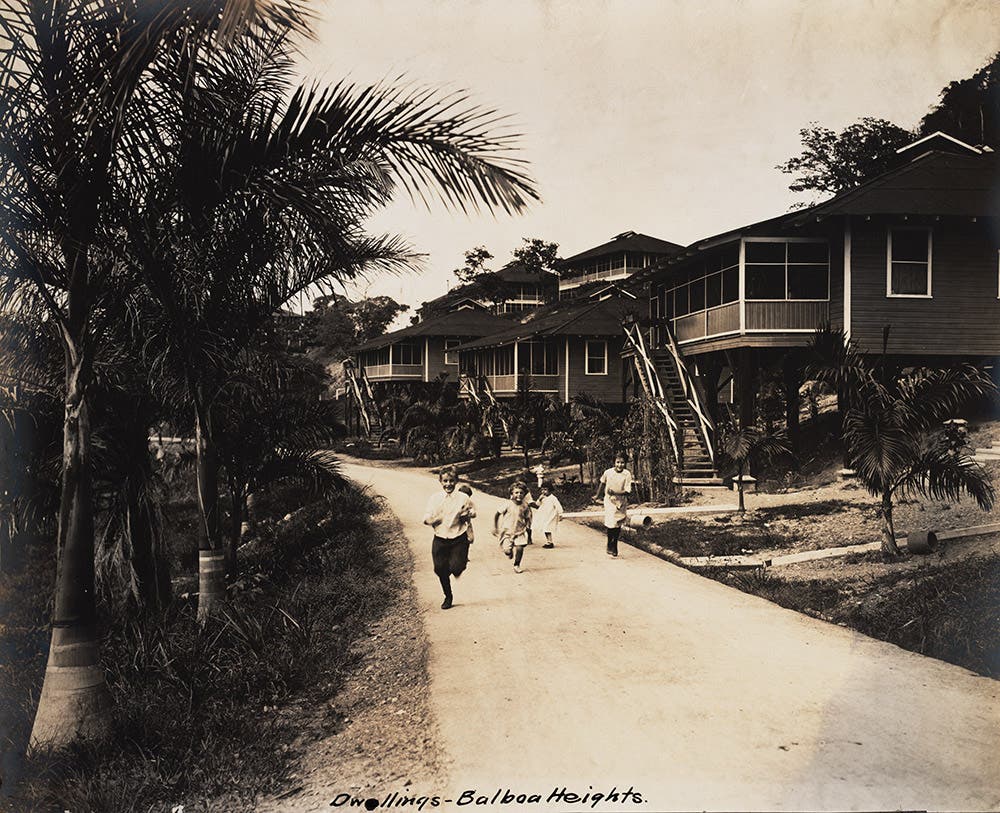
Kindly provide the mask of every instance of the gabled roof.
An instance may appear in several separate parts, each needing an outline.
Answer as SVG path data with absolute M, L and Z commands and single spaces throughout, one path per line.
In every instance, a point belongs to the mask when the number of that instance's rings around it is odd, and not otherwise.
M 916 141 L 897 149 L 895 153 L 900 154 L 920 150 L 919 154 L 933 150 L 937 150 L 945 152 L 965 152 L 973 154 L 981 154 L 985 151 L 982 148 L 970 145 L 941 131 L 936 131 Z
M 614 237 L 610 241 L 567 258 L 560 261 L 560 267 L 611 254 L 617 254 L 623 251 L 630 251 L 652 253 L 671 254 L 680 250 L 684 247 L 678 244 L 652 237 L 644 234 L 628 231 Z
M 600 301 L 584 300 L 565 300 L 534 312 L 530 318 L 503 331 L 474 340 L 460 346 L 458 350 L 496 347 L 535 337 L 568 336 L 617 336 L 622 334 L 622 322 L 626 315 L 636 310 L 635 301 L 628 297 L 614 296 Z
M 478 309 L 467 308 L 454 311 L 422 321 L 416 324 L 375 338 L 363 343 L 355 348 L 354 352 L 380 348 L 403 340 L 421 337 L 478 337 L 487 335 L 509 327 L 510 322 Z
M 1000 217 L 1000 157 L 991 152 L 960 153 L 931 151 L 821 203 L 724 232 L 696 241 L 680 252 L 623 281 L 623 286 L 633 287 L 669 265 L 680 262 L 701 252 L 746 236 L 778 235 L 783 230 L 839 215 L 929 215 L 979 217 Z
M 959 154 L 931 151 L 899 167 L 874 178 L 825 202 L 796 213 L 793 221 L 798 223 L 810 218 L 842 214 L 863 215 L 890 214 L 1000 217 L 1000 161 L 995 153 Z

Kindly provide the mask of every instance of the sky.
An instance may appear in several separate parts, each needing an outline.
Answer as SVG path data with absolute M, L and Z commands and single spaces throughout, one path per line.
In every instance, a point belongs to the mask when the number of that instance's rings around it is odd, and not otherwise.
M 785 212 L 804 195 L 787 190 L 792 178 L 775 167 L 800 151 L 799 130 L 813 122 L 838 130 L 866 115 L 884 118 L 906 128 L 915 127 L 949 81 L 970 76 L 1000 49 L 1000 3 L 995 0 L 467 0 L 314 0 L 316 39 L 303 45 L 299 68 L 308 79 L 366 84 L 399 77 L 417 85 L 469 91 L 475 104 L 509 115 L 521 137 L 517 156 L 526 160 L 542 199 L 521 215 L 472 215 L 411 201 L 404 193 L 369 223 L 372 231 L 404 235 L 425 258 L 421 272 L 372 278 L 348 291 L 353 297 L 385 294 L 414 307 L 447 291 L 467 249 L 484 244 L 500 267 L 525 237 L 556 241 L 564 258 L 597 245 L 628 229 L 683 244 Z

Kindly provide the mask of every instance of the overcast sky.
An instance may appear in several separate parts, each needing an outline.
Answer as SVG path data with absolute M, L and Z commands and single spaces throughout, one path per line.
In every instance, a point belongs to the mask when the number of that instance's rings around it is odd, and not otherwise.
M 543 200 L 521 216 L 468 216 L 436 206 L 429 211 L 403 197 L 372 222 L 372 229 L 402 234 L 429 258 L 421 274 L 372 280 L 360 293 L 389 295 L 413 306 L 446 292 L 467 248 L 484 244 L 502 265 L 525 236 L 555 241 L 567 257 L 630 229 L 683 244 L 741 225 L 781 214 L 803 196 L 786 190 L 791 178 L 774 167 L 799 151 L 799 129 L 814 121 L 837 130 L 868 114 L 913 128 L 949 81 L 969 76 L 1000 49 L 1000 3 L 995 0 L 502 0 L 316 0 L 316 41 L 303 46 L 302 71 L 311 78 L 369 83 L 403 74 L 413 82 L 470 91 L 476 103 L 511 115 L 523 137 L 520 154 L 528 161 Z

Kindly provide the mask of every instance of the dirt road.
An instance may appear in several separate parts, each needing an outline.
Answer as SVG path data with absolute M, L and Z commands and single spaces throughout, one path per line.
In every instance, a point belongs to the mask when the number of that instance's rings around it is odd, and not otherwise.
M 445 766 L 443 810 L 482 808 L 536 810 L 996 810 L 1000 806 L 1000 683 L 804 616 L 702 578 L 625 545 L 620 560 L 606 558 L 602 533 L 566 521 L 561 525 L 556 549 L 527 548 L 522 575 L 515 574 L 488 531 L 499 500 L 476 492 L 479 515 L 469 569 L 456 585 L 454 609 L 440 611 L 440 588 L 430 563 L 430 532 L 419 520 L 437 480 L 421 471 L 346 465 L 345 474 L 383 494 L 400 519 L 414 549 L 416 588 L 430 643 L 430 701 L 439 725 Z M 512 796 L 537 794 L 539 803 L 501 803 Z

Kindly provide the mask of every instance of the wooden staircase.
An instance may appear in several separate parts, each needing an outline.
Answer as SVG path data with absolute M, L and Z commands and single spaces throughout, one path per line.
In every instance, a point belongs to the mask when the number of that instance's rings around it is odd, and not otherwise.
M 714 427 L 705 407 L 705 400 L 699 390 L 697 381 L 691 376 L 672 336 L 667 328 L 668 347 L 654 350 L 647 349 L 645 339 L 638 324 L 624 324 L 627 345 L 630 349 L 638 377 L 643 387 L 665 418 L 671 443 L 671 452 L 677 467 L 675 482 L 690 487 L 723 486 L 723 480 L 718 475 L 715 458 Z
M 489 437 L 494 438 L 499 437 L 501 442 L 501 449 L 511 448 L 509 427 L 504 414 L 502 405 L 496 399 L 488 380 L 485 376 L 477 376 L 462 372 L 459 379 L 459 387 L 460 397 L 465 397 L 477 404 L 480 408 L 483 416 L 483 431 Z
M 384 440 L 387 432 L 387 428 L 382 418 L 377 402 L 374 397 L 370 382 L 363 370 L 355 367 L 352 359 L 346 359 L 343 364 L 348 383 L 348 390 L 357 407 L 361 421 L 361 426 L 366 436 L 374 440 L 376 447 L 380 446 Z

